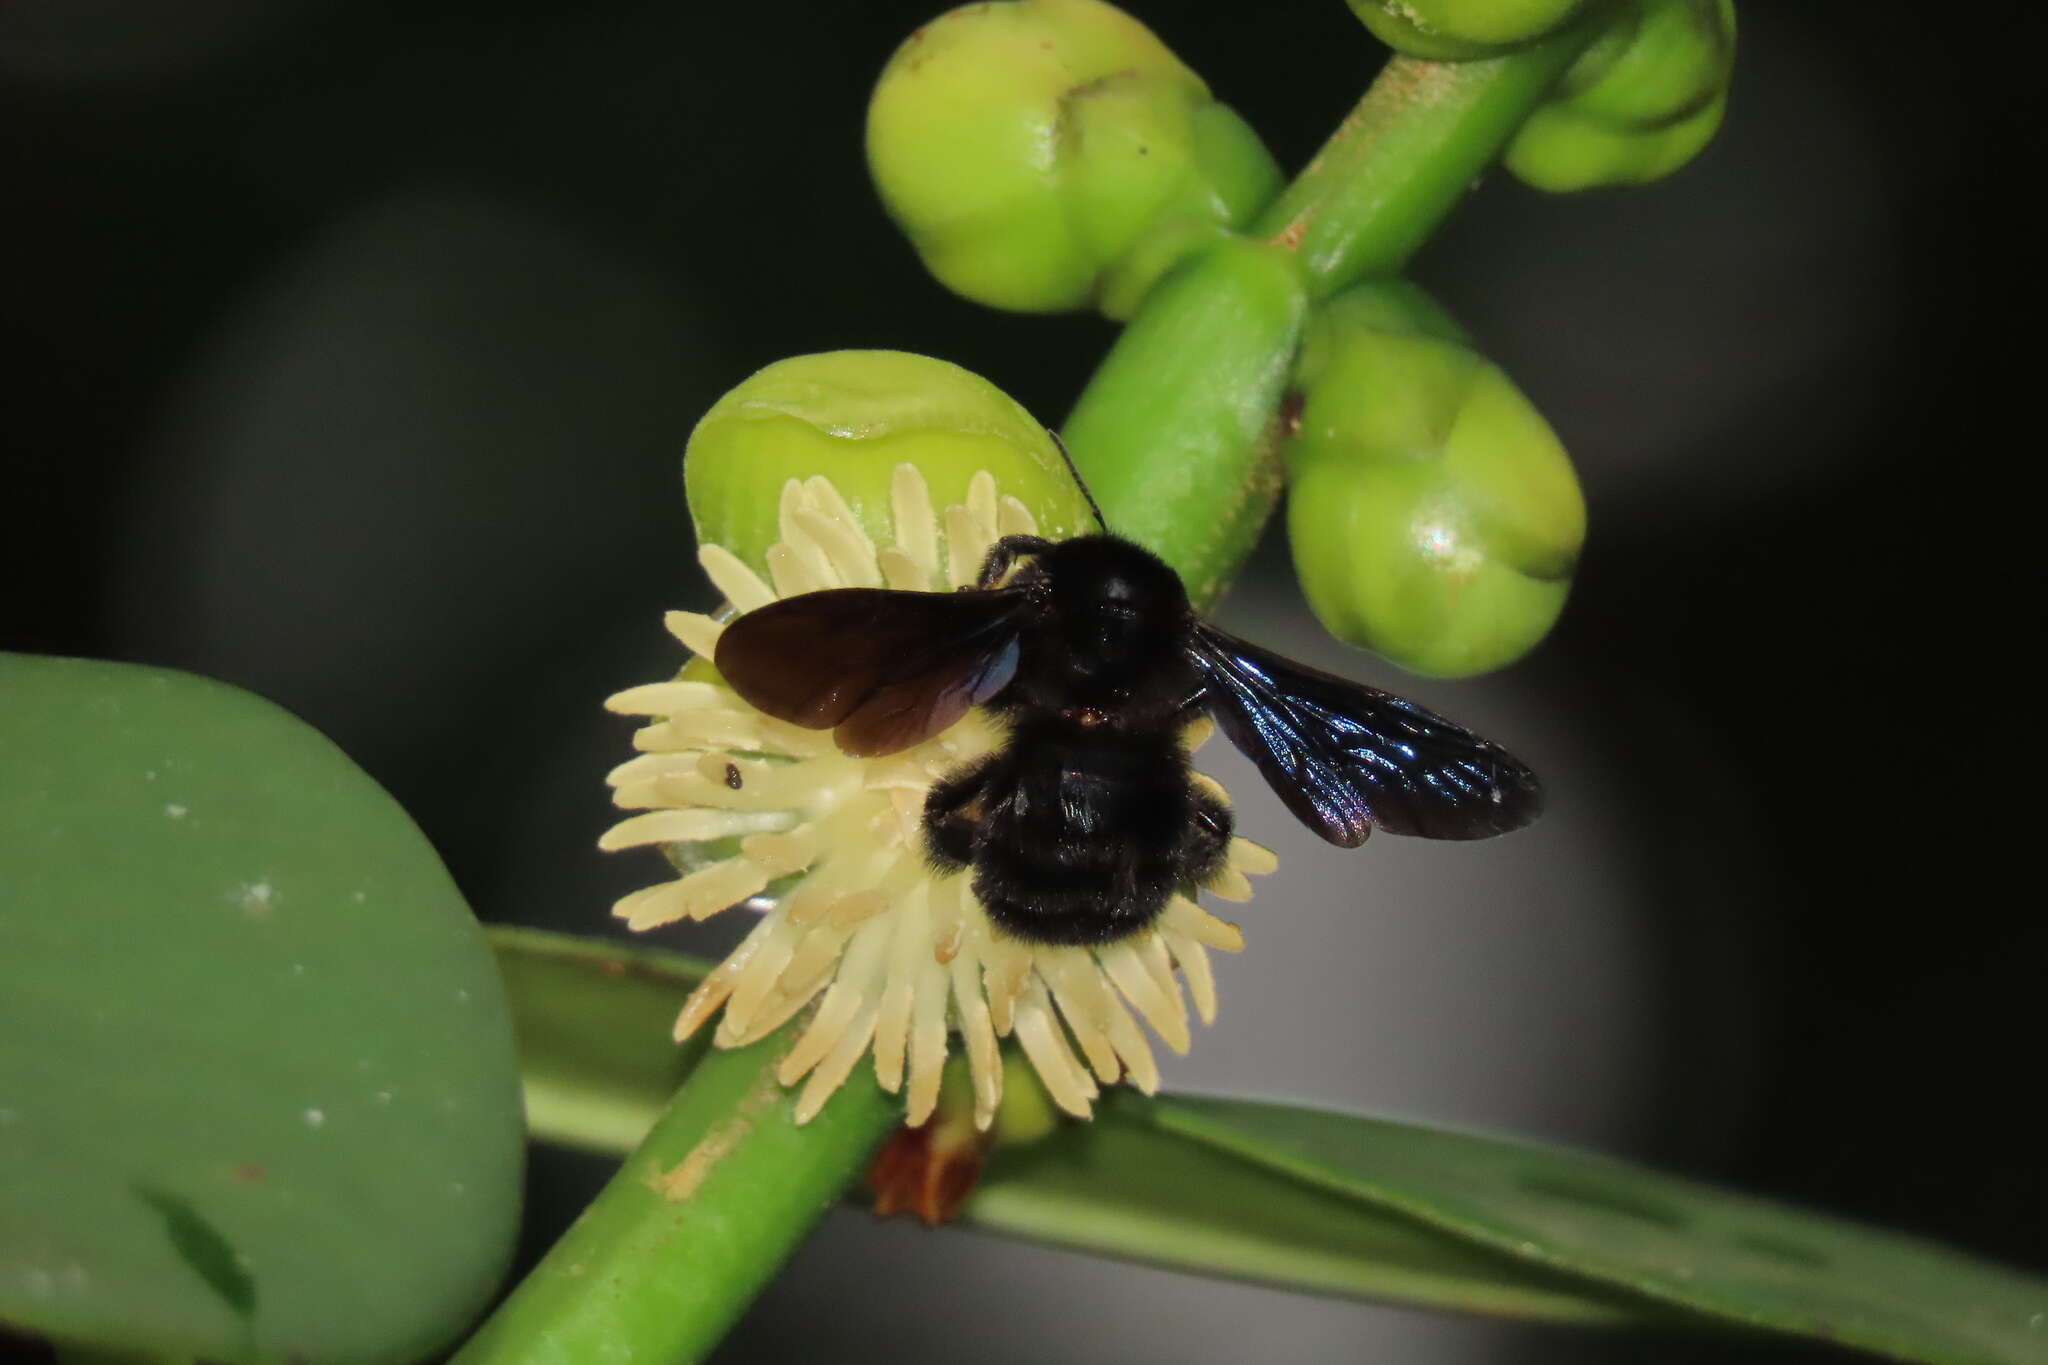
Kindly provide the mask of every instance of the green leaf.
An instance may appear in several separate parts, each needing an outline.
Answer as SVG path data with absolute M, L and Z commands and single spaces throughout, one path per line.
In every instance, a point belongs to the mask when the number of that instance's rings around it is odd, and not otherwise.
M 1115 1092 L 1092 1125 L 1064 1125 L 1048 1141 L 998 1150 L 961 1221 L 966 1225 L 1207 1274 L 1260 1280 L 1304 1289 L 1563 1321 L 1597 1321 L 1645 1315 L 1643 1306 L 1521 1264 L 1400 1216 L 1325 1193 L 1151 1125 L 1148 1101 L 1132 1092 Z M 628 1153 L 654 1122 L 687 1062 L 667 1040 L 670 1021 L 710 964 L 676 954 L 529 930 L 490 929 L 512 995 L 526 1077 L 530 1129 L 537 1139 L 598 1151 Z
M 1609 1322 L 1649 1317 L 1634 1296 L 1614 1295 L 1462 1241 L 1401 1215 L 1323 1191 L 1285 1175 L 1160 1128 L 1150 1120 L 1151 1103 L 1131 1091 L 1106 1095 L 1094 1122 L 1064 1125 L 1050 1140 L 997 1151 L 960 1221 L 1025 1238 L 1192 1271 L 1316 1291 L 1437 1307 L 1566 1322 Z
M 1118 1091 L 1106 1096 L 1093 1124 L 1063 1126 L 1046 1141 L 998 1149 L 960 1219 L 965 1225 L 1206 1274 L 1440 1308 L 1558 1321 L 1728 1324 L 1787 1333 L 1945 1365 L 2048 1363 L 2048 1284 L 1923 1242 L 1654 1173 L 1603 1157 L 1300 1108 Z M 632 1034 L 637 1027 L 665 1042 L 668 1020 L 707 967 L 696 959 L 524 931 L 492 931 L 518 1002 L 521 1042 L 540 1071 L 528 1075 L 535 1136 L 601 1150 L 626 1152 L 658 1114 L 679 1063 Z M 595 1091 L 574 1105 L 550 1103 L 551 1072 L 581 1056 Z
M 671 1041 L 671 1028 L 681 1004 L 712 965 L 680 954 L 529 929 L 500 926 L 488 930 L 511 1001 L 529 1127 L 534 1136 L 583 1151 L 623 1153 L 637 1145 L 708 1043 L 702 1034 L 681 1047 Z
M 1737 1324 L 1858 1347 L 1903 1359 L 1957 1365 L 2037 1365 L 2048 1360 L 2048 1283 L 1925 1242 L 1682 1180 L 1599 1156 L 1317 1111 L 1232 1100 L 1172 1098 L 1152 1106 L 1157 1125 L 1337 1196 L 1418 1220 L 1451 1236 L 1523 1262 Z
M 518 1219 L 522 1150 L 514 1053 L 501 982 L 476 924 L 434 852 L 394 802 L 321 735 L 260 698 L 189 674 L 88 661 L 0 654 L 0 1319 L 85 1351 L 242 1360 L 396 1361 L 416 1358 L 446 1342 L 487 1300 L 508 1258 Z

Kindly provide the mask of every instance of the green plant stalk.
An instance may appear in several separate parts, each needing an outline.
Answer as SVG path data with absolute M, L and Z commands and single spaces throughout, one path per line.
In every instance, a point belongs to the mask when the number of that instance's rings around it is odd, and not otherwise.
M 1154 287 L 1141 310 L 1102 363 L 1062 430 L 1113 530 L 1159 553 L 1180 574 L 1198 610 L 1214 601 L 1242 561 L 1276 502 L 1280 486 L 1278 462 L 1264 449 L 1268 418 L 1282 397 L 1307 313 L 1306 296 L 1288 252 L 1234 237 L 1214 244 Z
M 901 1120 L 900 1099 L 882 1093 L 869 1068 L 860 1067 L 808 1125 L 796 1126 L 792 1095 L 776 1078 L 776 1068 L 810 1019 L 807 1011 L 771 1037 L 744 1049 L 712 1051 L 699 1063 L 635 1151 L 563 1237 L 454 1358 L 458 1365 L 575 1365 L 599 1359 L 626 1365 L 671 1365 L 707 1356 L 860 1170 L 875 1145 Z
M 1196 251 L 1154 288 L 1086 387 L 1062 431 L 1114 529 L 1155 551 L 1181 574 L 1198 608 L 1212 602 L 1240 566 L 1274 507 L 1281 482 L 1270 427 L 1286 385 L 1308 305 L 1370 274 L 1399 272 L 1600 29 L 1582 20 L 1505 57 L 1451 64 L 1394 56 L 1308 167 L 1255 222 L 1251 236 Z
M 1325 298 L 1370 275 L 1399 273 L 1445 219 L 1573 62 L 1603 30 L 1590 15 L 1504 57 L 1462 62 L 1435 62 L 1397 55 L 1389 60 L 1364 96 L 1304 170 L 1256 220 L 1252 232 L 1294 250 L 1313 298 Z

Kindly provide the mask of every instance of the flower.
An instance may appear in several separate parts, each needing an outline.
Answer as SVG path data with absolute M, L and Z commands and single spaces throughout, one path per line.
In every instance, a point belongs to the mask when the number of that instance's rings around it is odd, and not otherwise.
M 807 1122 L 869 1052 L 883 1087 L 906 1091 L 907 1122 L 919 1125 L 933 1113 L 953 1029 L 964 1038 L 980 1128 L 992 1122 L 1003 1089 L 999 1040 L 1014 1036 L 1059 1107 L 1085 1119 L 1100 1085 L 1126 1080 L 1151 1093 L 1159 1069 L 1133 1010 L 1177 1053 L 1189 1047 L 1188 998 L 1205 1024 L 1217 1007 L 1207 948 L 1239 950 L 1239 931 L 1177 894 L 1153 926 L 1118 942 L 1089 947 L 1038 945 L 1006 936 L 989 921 L 964 874 L 935 872 L 923 846 L 922 810 L 931 786 L 1002 743 L 999 724 L 979 709 L 917 747 L 873 759 L 842 755 L 827 732 L 803 729 L 755 711 L 708 669 L 723 626 L 709 615 L 673 611 L 666 625 L 698 658 L 678 680 L 633 688 L 607 700 L 612 711 L 655 718 L 634 736 L 641 753 L 609 774 L 617 805 L 638 811 L 602 836 L 603 849 L 662 844 L 683 875 L 623 897 L 613 910 L 636 931 L 709 916 L 741 903 L 762 909 L 759 924 L 689 997 L 674 1030 L 681 1041 L 718 1015 L 715 1045 L 738 1048 L 763 1038 L 816 999 L 817 1012 L 779 1068 L 785 1086 L 804 1081 L 795 1116 Z M 786 596 L 843 585 L 929 590 L 969 585 L 998 535 L 1036 532 L 1032 513 L 984 471 L 973 476 L 965 502 L 935 513 L 923 475 L 905 463 L 890 478 L 893 543 L 878 550 L 829 479 L 789 480 L 781 496 L 778 542 L 765 553 L 768 581 L 722 546 L 703 545 L 699 561 L 738 614 Z M 1206 889 L 1229 900 L 1249 898 L 1248 876 L 1273 870 L 1271 852 L 1239 838 Z M 1211 728 L 1203 721 L 1188 730 L 1190 748 Z

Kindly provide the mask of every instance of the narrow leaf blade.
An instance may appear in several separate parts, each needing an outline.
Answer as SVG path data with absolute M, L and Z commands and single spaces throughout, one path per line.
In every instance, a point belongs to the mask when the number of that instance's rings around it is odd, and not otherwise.
M 1108 1094 L 1093 1124 L 1064 1126 L 1044 1142 L 997 1150 L 960 1219 L 969 1227 L 1206 1274 L 1430 1307 L 1565 1322 L 1752 1328 L 1834 1342 L 1937 1365 L 2048 1365 L 2048 1284 L 1929 1244 L 1648 1171 L 1602 1157 L 1301 1108 L 1189 1097 L 1148 1098 L 1121 1090 Z M 567 1059 L 586 1046 L 605 1054 L 589 1074 L 608 1077 L 622 1122 L 605 1131 L 528 1079 L 537 1137 L 623 1153 L 656 1114 L 677 1062 L 631 1040 L 634 1011 L 661 1025 L 707 967 L 691 958 L 515 931 L 495 931 L 516 996 L 524 996 L 522 957 L 546 957 L 562 1003 L 577 998 L 576 976 L 611 984 L 630 979 L 648 994 L 572 1045 L 562 1032 L 614 1008 L 597 1002 L 577 1025 L 571 1010 L 520 1000 L 521 1044 L 531 1057 Z
M 1743 1326 L 1808 1337 L 1937 1365 L 2039 1365 L 2048 1359 L 2048 1283 L 1927 1242 L 1683 1180 L 1596 1155 L 1300 1108 L 1233 1100 L 1175 1097 L 1152 1107 L 1158 1126 L 1344 1197 L 1427 1223 L 1452 1236 L 1545 1269 Z
M 1046 1141 L 997 1153 L 962 1216 L 967 1225 L 1062 1246 L 1194 1272 L 1325 1293 L 1448 1309 L 1560 1322 L 1605 1323 L 1654 1320 L 1665 1316 L 1640 1301 L 1523 1264 L 1407 1217 L 1328 1192 L 1152 1125 L 1139 1096 L 1118 1097 L 1087 1125 L 1067 1125 Z
M 528 1129 L 535 1138 L 586 1151 L 625 1153 L 638 1143 L 707 1045 L 702 1036 L 681 1047 L 671 1041 L 671 1027 L 684 999 L 710 969 L 709 963 L 677 953 L 524 928 L 496 926 L 487 931 L 508 989 L 519 1053 Z
M 1205 1274 L 1250 1279 L 1306 1290 L 1558 1321 L 1641 1320 L 1655 1309 L 1521 1265 L 1405 1217 L 1325 1192 L 1153 1126 L 1142 1097 L 1120 1092 L 1108 1096 L 1094 1124 L 1063 1127 L 1045 1142 L 998 1150 L 960 1221 L 966 1226 Z M 667 1043 L 669 1021 L 711 965 L 676 953 L 502 926 L 489 931 L 511 993 L 524 1070 L 530 1131 L 537 1140 L 622 1155 L 634 1148 L 697 1053 Z

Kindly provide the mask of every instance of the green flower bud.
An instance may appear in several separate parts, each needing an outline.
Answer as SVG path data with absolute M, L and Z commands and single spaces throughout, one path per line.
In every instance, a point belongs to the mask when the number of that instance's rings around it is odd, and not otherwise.
M 1375 36 L 1402 55 L 1436 61 L 1480 59 L 1497 55 L 1553 32 L 1580 10 L 1587 0 L 1347 0 L 1351 9 Z
M 965 501 L 969 481 L 980 470 L 992 473 L 1001 492 L 1021 499 L 1045 535 L 1056 539 L 1093 529 L 1092 517 L 1051 436 L 1024 408 L 984 379 L 948 362 L 904 352 L 849 350 L 791 357 L 760 370 L 718 400 L 692 431 L 683 463 L 685 489 L 700 543 L 716 543 L 756 566 L 779 536 L 778 519 L 783 487 L 789 480 L 828 476 L 871 538 L 887 544 L 891 533 L 891 479 L 896 465 L 911 462 L 924 476 L 937 507 Z
M 1720 124 L 1726 108 L 1725 97 L 1717 98 L 1699 112 L 1667 128 L 1627 132 L 1560 108 L 1541 110 L 1524 125 L 1502 161 L 1509 170 L 1533 188 L 1556 194 L 1595 188 L 1647 184 L 1668 176 L 1688 163 L 1710 141 Z
M 1158 233 L 1169 243 L 1191 245 L 1251 219 L 1280 187 L 1279 169 L 1255 134 L 1144 26 L 1101 0 L 1017 0 L 952 10 L 910 36 L 883 71 L 868 108 L 867 147 L 870 169 L 885 205 L 934 275 L 954 292 L 993 306 L 1023 311 L 1060 311 L 1100 303 L 1113 318 L 1129 317 L 1148 285 L 1177 260 L 1177 251 L 1137 250 Z
M 1049 1136 L 1058 1128 L 1060 1116 L 1056 1106 L 1036 1068 L 1013 1050 L 1005 1050 L 1003 1096 L 992 1134 L 1000 1146 L 1029 1144 Z
M 1552 429 L 1499 369 L 1474 350 L 1456 324 L 1412 285 L 1392 280 L 1359 286 L 1329 301 L 1310 320 L 1295 377 L 1303 408 L 1281 450 L 1289 475 L 1288 524 L 1297 573 L 1313 610 L 1335 636 L 1375 650 L 1410 670 L 1441 676 L 1469 675 L 1504 666 L 1542 639 L 1562 608 L 1585 529 L 1585 508 L 1572 468 Z
M 1669 126 L 1701 111 L 1727 90 L 1734 57 L 1735 21 L 1732 0 L 1636 0 L 1609 23 L 1608 32 L 1584 54 L 1559 84 L 1559 96 L 1574 112 L 1619 126 L 1646 128 Z
M 1723 116 L 1733 63 L 1735 23 L 1732 0 L 1633 0 L 1560 83 L 1558 98 L 1528 118 L 1502 157 L 1507 168 L 1534 188 L 1555 192 L 1655 181 L 1684 165 L 1711 139 Z

